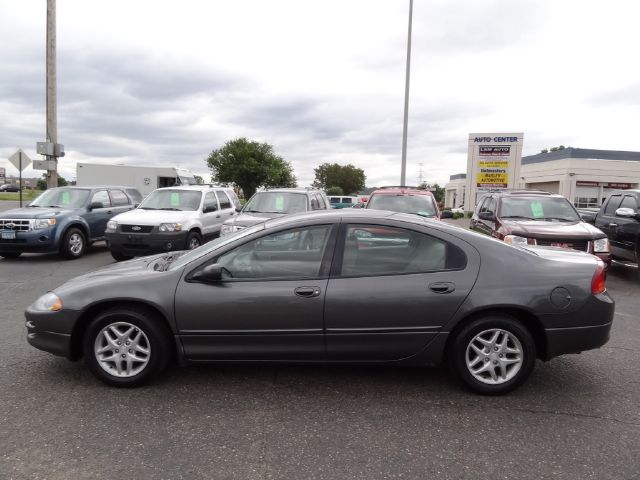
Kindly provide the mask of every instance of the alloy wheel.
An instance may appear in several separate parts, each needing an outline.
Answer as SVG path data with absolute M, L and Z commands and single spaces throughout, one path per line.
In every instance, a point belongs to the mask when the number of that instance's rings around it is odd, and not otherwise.
M 136 326 L 127 322 L 114 322 L 102 328 L 96 337 L 94 344 L 94 352 L 96 360 L 102 369 L 111 375 L 125 378 L 134 376 L 142 372 L 149 362 L 151 351 L 149 340 L 144 332 Z
M 505 330 L 496 328 L 482 331 L 473 337 L 466 348 L 465 359 L 467 368 L 473 377 L 484 384 L 497 385 L 507 382 L 516 376 L 523 364 L 523 348 L 521 343 L 515 335 Z

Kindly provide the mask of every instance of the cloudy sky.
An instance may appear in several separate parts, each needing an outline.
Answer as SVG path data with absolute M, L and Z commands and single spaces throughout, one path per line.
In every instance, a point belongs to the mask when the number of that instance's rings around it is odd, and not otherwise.
M 292 163 L 301 186 L 312 183 L 314 167 L 324 162 L 351 163 L 365 170 L 368 186 L 398 183 L 400 169 L 408 0 L 58 0 L 58 139 L 68 154 L 60 161 L 60 173 L 75 179 L 75 162 L 178 165 L 208 177 L 204 158 L 226 141 L 241 136 L 273 144 L 276 152 Z M 425 180 L 445 183 L 449 176 L 466 170 L 467 135 L 471 132 L 525 132 L 525 156 L 554 145 L 640 151 L 640 68 L 638 61 L 640 3 L 635 1 L 545 0 L 414 0 L 413 44 L 408 151 L 407 183 L 417 183 L 421 163 Z M 45 44 L 46 0 L 0 0 L 0 166 L 7 166 L 7 175 L 18 173 L 6 160 L 18 147 L 35 159 L 35 142 L 45 140 Z M 28 168 L 24 176 L 39 176 Z

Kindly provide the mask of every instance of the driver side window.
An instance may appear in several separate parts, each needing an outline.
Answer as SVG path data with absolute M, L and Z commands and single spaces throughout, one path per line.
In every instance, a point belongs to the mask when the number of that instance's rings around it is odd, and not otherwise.
M 102 204 L 102 208 L 107 208 L 111 206 L 111 203 L 109 195 L 107 191 L 105 190 L 101 190 L 94 193 L 91 200 L 91 204 L 97 203 L 101 203 Z
M 328 242 L 331 226 L 326 225 L 287 230 L 283 232 L 279 232 L 256 239 L 220 256 L 217 260 L 227 278 L 234 279 L 292 279 L 317 278 L 320 274 L 323 256 Z

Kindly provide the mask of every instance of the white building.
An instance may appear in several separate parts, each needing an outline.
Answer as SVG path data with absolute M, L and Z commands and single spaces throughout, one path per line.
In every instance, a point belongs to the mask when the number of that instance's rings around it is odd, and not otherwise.
M 519 188 L 536 189 L 562 194 L 580 208 L 589 207 L 598 207 L 611 191 L 620 189 L 639 188 L 640 180 L 640 152 L 570 148 L 557 151 L 522 157 Z M 465 186 L 465 173 L 450 176 L 450 182 L 445 185 L 445 207 L 459 206 L 458 199 L 463 198 Z

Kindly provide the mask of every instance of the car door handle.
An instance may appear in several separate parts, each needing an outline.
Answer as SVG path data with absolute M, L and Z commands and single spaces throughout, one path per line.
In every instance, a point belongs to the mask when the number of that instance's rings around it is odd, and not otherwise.
M 315 286 L 309 287 L 304 286 L 306 287 L 297 287 L 294 291 L 297 296 L 308 298 L 315 297 L 319 296 L 321 292 L 319 287 Z
M 219 218 L 222 216 L 219 214 L 215 216 L 217 217 L 215 218 Z
M 455 284 L 451 282 L 439 282 L 435 283 L 429 284 L 429 289 L 435 293 L 439 294 L 443 294 L 452 293 L 455 289 Z
M 612 228 L 614 228 L 618 226 L 618 224 L 614 223 L 609 223 L 609 227 Z

